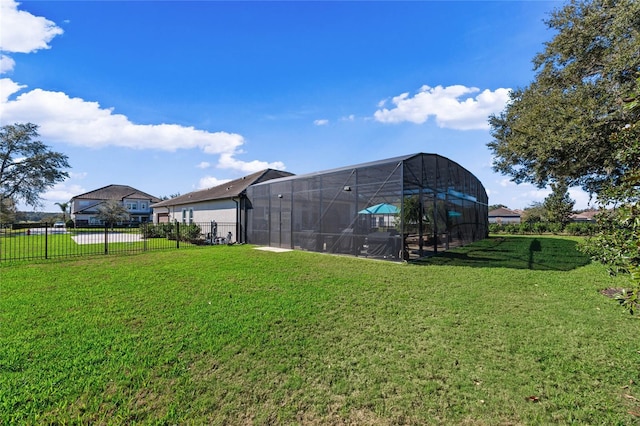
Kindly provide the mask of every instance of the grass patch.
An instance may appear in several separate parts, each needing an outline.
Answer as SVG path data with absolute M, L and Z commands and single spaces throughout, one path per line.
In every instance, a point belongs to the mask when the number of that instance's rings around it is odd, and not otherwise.
M 632 424 L 640 420 L 639 321 L 623 312 L 614 301 L 598 293 L 605 288 L 622 286 L 622 281 L 609 277 L 601 265 L 591 263 L 574 250 L 575 240 L 565 238 L 497 237 L 438 256 L 422 263 L 406 265 L 304 252 L 271 253 L 254 250 L 249 246 L 219 246 L 194 249 L 0 267 L 0 424 L 72 423 L 321 424 Z

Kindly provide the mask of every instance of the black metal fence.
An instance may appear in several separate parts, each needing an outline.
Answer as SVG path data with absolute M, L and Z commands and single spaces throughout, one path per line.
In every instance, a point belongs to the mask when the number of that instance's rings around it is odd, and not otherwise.
M 207 245 L 229 244 L 235 242 L 236 223 L 221 223 L 216 221 L 203 223 L 143 223 L 136 227 L 124 227 L 110 226 L 71 228 L 46 223 L 42 224 L 0 224 L 0 262 L 7 261 L 37 259 L 48 259 L 73 256 L 99 255 L 169 249 L 175 249 Z

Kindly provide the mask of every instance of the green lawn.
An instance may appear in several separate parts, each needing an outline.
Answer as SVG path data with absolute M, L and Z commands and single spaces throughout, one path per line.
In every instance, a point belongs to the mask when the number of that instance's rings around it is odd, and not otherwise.
M 220 246 L 68 260 L 0 265 L 0 424 L 84 423 L 109 424 L 427 424 L 508 425 L 587 424 L 628 425 L 640 423 L 640 321 L 624 312 L 614 300 L 599 294 L 603 288 L 624 286 L 625 280 L 610 278 L 604 268 L 575 251 L 575 240 L 567 238 L 509 236 L 489 239 L 415 265 L 300 252 L 275 253 L 259 251 L 250 246 Z

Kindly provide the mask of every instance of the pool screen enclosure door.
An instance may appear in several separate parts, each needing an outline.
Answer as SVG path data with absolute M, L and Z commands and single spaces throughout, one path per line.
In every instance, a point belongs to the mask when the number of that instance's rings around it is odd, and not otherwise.
M 394 260 L 411 260 L 469 243 L 486 237 L 488 230 L 488 212 L 486 191 L 478 179 L 455 162 L 439 155 L 422 153 L 305 175 L 275 179 L 248 187 L 246 216 L 247 242 L 253 244 Z

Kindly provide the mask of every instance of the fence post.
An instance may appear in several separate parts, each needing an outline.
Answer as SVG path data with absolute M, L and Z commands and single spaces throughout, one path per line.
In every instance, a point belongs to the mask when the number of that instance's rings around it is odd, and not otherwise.
M 176 248 L 179 248 L 180 244 L 179 245 L 180 237 L 180 222 L 176 222 Z
M 48 259 L 48 224 L 46 221 L 44 225 L 45 227 L 45 259 Z
M 143 251 L 147 251 L 147 240 L 146 236 L 148 235 L 147 231 L 147 227 L 148 223 L 144 221 L 142 229 L 143 233 L 142 237 L 143 239 Z
M 108 253 L 108 224 L 109 223 L 105 222 L 104 237 L 104 254 L 107 255 Z

